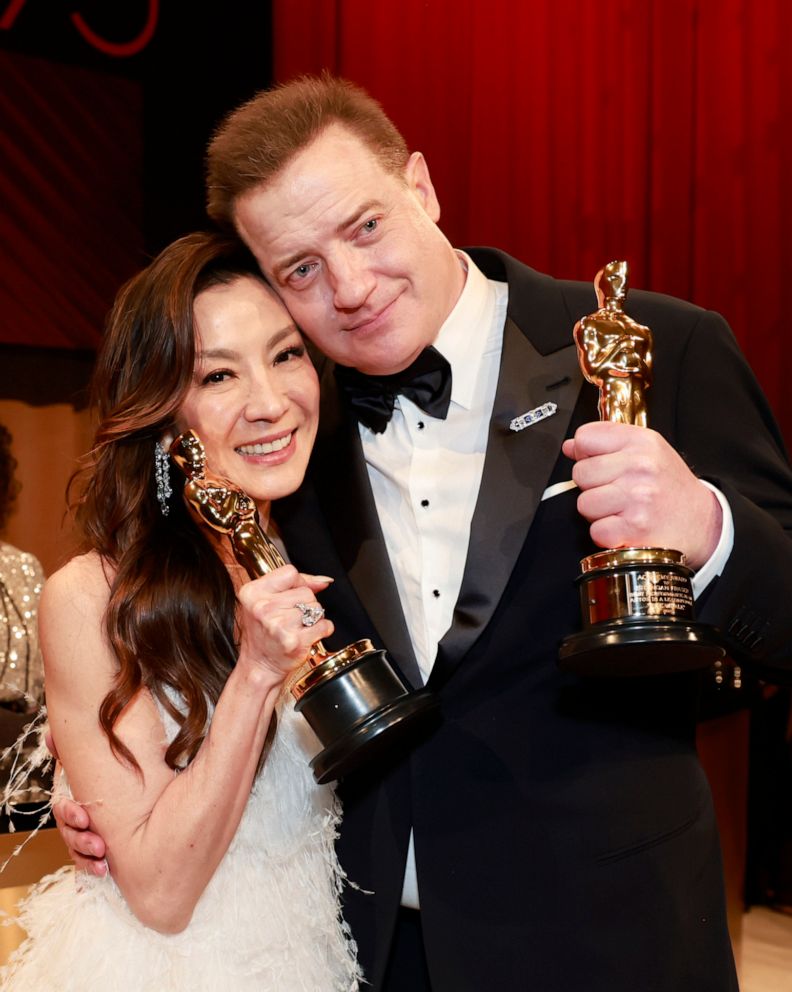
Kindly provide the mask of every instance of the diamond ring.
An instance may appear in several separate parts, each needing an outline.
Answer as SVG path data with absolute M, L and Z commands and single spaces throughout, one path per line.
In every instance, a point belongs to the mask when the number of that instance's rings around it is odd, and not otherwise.
M 325 613 L 324 609 L 320 606 L 315 604 L 308 604 L 300 602 L 294 605 L 302 614 L 301 622 L 303 626 L 310 627 L 316 624 L 324 617 Z

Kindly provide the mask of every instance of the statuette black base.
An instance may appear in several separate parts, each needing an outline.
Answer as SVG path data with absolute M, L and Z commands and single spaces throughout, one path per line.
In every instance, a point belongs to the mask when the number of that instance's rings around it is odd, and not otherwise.
M 563 671 L 585 676 L 615 677 L 653 675 L 704 669 L 725 655 L 725 651 L 713 638 L 713 628 L 693 621 L 665 623 L 641 620 L 617 622 L 571 635 L 563 641 L 559 654 L 559 668 Z
M 301 688 L 296 693 L 295 710 L 304 716 L 324 747 L 310 762 L 316 781 L 321 784 L 341 778 L 399 742 L 416 730 L 418 724 L 437 712 L 437 702 L 432 693 L 426 689 L 414 691 L 406 684 L 391 665 L 383 651 L 372 649 L 345 659 L 343 667 L 322 678 L 321 669 L 333 661 L 325 662 L 306 677 Z
M 428 690 L 418 690 L 402 697 L 381 709 L 316 755 L 310 764 L 317 782 L 321 784 L 339 779 L 392 750 L 406 737 L 415 733 L 438 714 L 438 702 Z

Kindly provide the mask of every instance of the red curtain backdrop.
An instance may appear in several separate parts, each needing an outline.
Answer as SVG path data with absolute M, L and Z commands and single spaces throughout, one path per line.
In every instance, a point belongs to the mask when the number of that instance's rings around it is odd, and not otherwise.
M 87 411 L 74 409 L 75 396 L 93 364 L 90 352 L 99 344 L 106 315 L 119 285 L 143 263 L 142 208 L 142 95 L 140 83 L 95 70 L 3 50 L 0 54 L 0 382 L 0 421 L 11 432 L 21 494 L 2 538 L 39 557 L 48 575 L 68 557 L 70 545 L 64 495 L 68 478 L 91 443 L 92 425 Z
M 105 317 L 119 285 L 142 265 L 142 91 L 139 83 L 100 72 L 0 50 L 0 289 L 0 345 L 12 344 L 93 349 L 101 339 Z
M 426 153 L 443 209 L 442 226 L 455 244 L 494 244 L 552 275 L 588 279 L 610 258 L 626 257 L 631 263 L 633 285 L 680 296 L 726 315 L 792 443 L 792 390 L 786 387 L 791 365 L 782 293 L 792 282 L 792 257 L 784 235 L 792 229 L 792 4 L 784 0 L 445 0 L 273 0 L 275 80 L 326 69 L 362 84 L 383 103 L 412 146 Z

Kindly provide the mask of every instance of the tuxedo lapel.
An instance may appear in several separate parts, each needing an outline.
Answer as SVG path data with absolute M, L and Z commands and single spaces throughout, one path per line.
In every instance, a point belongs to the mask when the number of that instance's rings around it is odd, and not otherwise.
M 491 420 L 481 486 L 472 522 L 467 560 L 452 626 L 442 639 L 429 684 L 433 686 L 444 681 L 489 622 L 511 574 L 559 454 L 582 382 L 576 352 L 572 345 L 542 356 L 511 319 L 507 319 L 504 331 L 500 376 Z M 557 404 L 557 411 L 550 417 L 540 420 L 517 433 L 509 428 L 512 419 L 548 402 Z
M 338 555 L 351 583 L 389 654 L 409 681 L 418 686 L 422 681 L 403 614 L 397 589 L 369 482 L 356 422 L 351 416 L 337 388 L 329 362 L 322 379 L 322 400 L 320 436 L 313 461 L 312 480 Z M 374 632 L 360 631 L 361 638 Z

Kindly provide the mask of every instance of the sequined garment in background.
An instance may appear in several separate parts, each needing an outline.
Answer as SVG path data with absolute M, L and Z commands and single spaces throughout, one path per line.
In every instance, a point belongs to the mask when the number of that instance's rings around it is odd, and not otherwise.
M 24 728 L 29 727 L 43 700 L 43 660 L 40 652 L 37 620 L 39 600 L 44 581 L 43 571 L 36 557 L 0 541 L 0 792 L 4 800 L 0 814 L 0 832 L 8 831 L 10 814 L 20 815 L 15 829 L 32 829 L 36 824 L 38 807 L 44 801 L 51 783 L 48 769 L 37 763 L 31 770 L 28 765 L 38 743 L 38 730 L 25 735 Z
M 40 702 L 43 692 L 43 665 L 39 645 L 37 625 L 38 603 L 44 580 L 41 565 L 32 554 L 20 551 L 11 545 L 0 542 L 0 701 L 18 700 L 23 693 Z

